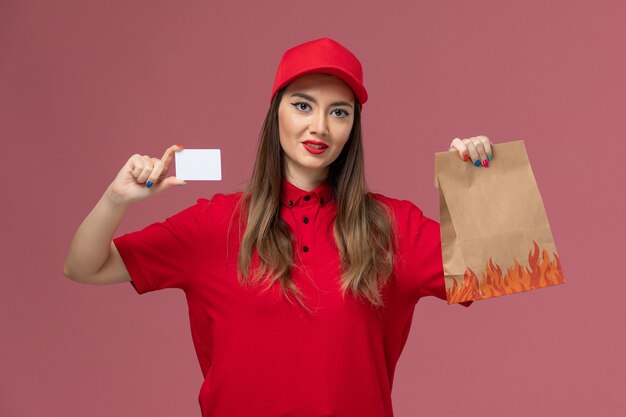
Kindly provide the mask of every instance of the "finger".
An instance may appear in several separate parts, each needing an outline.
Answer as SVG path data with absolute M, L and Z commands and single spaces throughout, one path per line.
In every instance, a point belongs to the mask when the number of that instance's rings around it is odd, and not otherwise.
M 480 157 L 476 148 L 472 140 L 470 139 L 463 139 L 463 143 L 467 146 L 469 152 L 469 156 L 473 164 L 478 167 L 480 166 Z
M 450 148 L 452 150 L 456 150 L 464 161 L 467 161 L 469 158 L 469 152 L 467 147 L 459 138 L 455 138 L 452 142 Z
M 488 166 L 488 161 L 491 161 L 492 157 L 492 153 L 493 151 L 491 146 L 491 142 L 489 138 L 483 135 L 482 135 L 475 137 L 477 138 L 481 141 L 485 154 L 486 154 L 487 164 L 486 166 Z
M 169 176 L 171 177 L 167 177 L 160 182 L 154 186 L 154 192 L 157 193 L 161 192 L 173 186 L 179 186 L 186 185 L 186 181 L 179 179 L 174 176 Z
M 144 162 L 142 157 L 138 154 L 134 154 L 129 160 L 129 164 L 131 172 L 130 172 L 132 177 L 136 180 L 138 178 L 142 171 L 144 167 Z
M 141 184 L 146 183 L 147 180 L 149 176 L 153 169 L 153 166 L 152 161 L 150 157 L 146 155 L 144 155 L 143 157 L 142 155 L 143 164 L 143 168 L 140 174 L 137 178 L 137 183 Z
M 479 136 L 481 139 L 484 148 L 487 155 L 488 162 L 492 160 L 493 154 L 492 142 L 491 141 L 488 137 L 484 136 Z
M 146 186 L 149 188 L 154 184 L 158 183 L 161 178 L 160 178 L 163 171 L 163 162 L 156 158 L 151 158 L 151 163 L 152 161 L 153 167 L 152 171 L 147 179 Z
M 471 139 L 479 155 L 479 159 L 481 163 L 484 167 L 488 167 L 488 161 L 486 152 L 484 147 L 483 142 L 480 137 L 472 137 Z
M 161 159 L 164 165 L 164 170 L 166 171 L 168 170 L 172 160 L 175 151 L 179 151 L 183 149 L 182 145 L 176 145 L 170 146 L 164 153 Z

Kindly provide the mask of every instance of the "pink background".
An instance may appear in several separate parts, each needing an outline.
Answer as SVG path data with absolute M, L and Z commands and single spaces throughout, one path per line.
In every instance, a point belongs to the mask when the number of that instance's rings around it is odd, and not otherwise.
M 393 392 L 396 416 L 613 416 L 626 414 L 625 304 L 626 282 L 624 159 L 626 132 L 624 121 L 626 9 L 621 1 L 392 1 L 383 8 L 360 1 L 273 2 L 0 0 L 0 134 L 3 150 L 0 319 L 0 416 L 200 416 L 197 397 L 202 378 L 192 346 L 184 294 L 175 290 L 137 296 L 130 284 L 101 287 L 78 284 L 65 278 L 61 269 L 73 234 L 130 155 L 136 152 L 160 157 L 167 146 L 178 142 L 189 148 L 222 148 L 223 182 L 193 182 L 132 207 L 117 234 L 134 231 L 218 192 L 237 192 L 249 177 L 276 67 L 284 49 L 326 35 L 346 45 L 362 60 L 370 99 L 363 112 L 369 186 L 374 191 L 413 201 L 430 216 L 438 219 L 438 198 L 433 183 L 434 152 L 446 150 L 452 138 L 485 134 L 496 143 L 524 139 L 566 274 L 566 285 L 476 303 L 469 309 L 426 298 L 416 308 L 412 332 L 398 366 Z

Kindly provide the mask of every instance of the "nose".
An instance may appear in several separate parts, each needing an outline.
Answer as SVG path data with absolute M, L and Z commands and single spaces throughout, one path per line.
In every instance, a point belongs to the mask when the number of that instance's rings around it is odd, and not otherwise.
M 325 113 L 321 109 L 315 112 L 311 117 L 310 125 L 309 129 L 311 134 L 316 133 L 325 136 L 328 134 L 328 121 Z

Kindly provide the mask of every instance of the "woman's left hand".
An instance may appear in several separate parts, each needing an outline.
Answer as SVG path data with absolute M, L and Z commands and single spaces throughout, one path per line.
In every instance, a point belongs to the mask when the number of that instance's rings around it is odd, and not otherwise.
M 477 167 L 483 166 L 488 167 L 493 155 L 491 146 L 493 143 L 485 136 L 481 135 L 464 139 L 454 138 L 450 144 L 449 151 L 458 151 L 461 158 L 465 161 L 471 158 L 471 162 Z

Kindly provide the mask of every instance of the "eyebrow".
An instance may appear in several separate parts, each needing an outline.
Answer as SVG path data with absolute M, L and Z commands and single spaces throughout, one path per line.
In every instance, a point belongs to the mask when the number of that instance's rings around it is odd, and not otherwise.
M 291 95 L 291 97 L 297 96 L 303 98 L 312 102 L 316 104 L 318 104 L 316 100 L 311 96 L 307 94 L 303 93 L 300 93 L 296 92 Z M 350 103 L 343 101 L 338 101 L 331 103 L 331 106 L 339 106 L 344 105 L 348 106 L 352 108 L 353 107 Z

